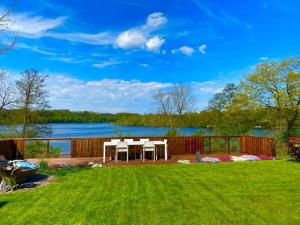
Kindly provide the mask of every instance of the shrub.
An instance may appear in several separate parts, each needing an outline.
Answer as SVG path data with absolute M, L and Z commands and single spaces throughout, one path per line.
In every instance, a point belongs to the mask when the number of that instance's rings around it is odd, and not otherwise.
M 165 136 L 170 137 L 172 137 L 181 136 L 181 132 L 177 129 L 175 128 L 170 128 L 165 134 Z
M 289 143 L 289 147 L 288 152 L 289 156 L 293 158 L 294 160 L 299 161 L 300 161 L 300 139 L 291 139 Z
M 46 157 L 47 151 L 47 144 L 41 141 L 30 141 L 30 142 L 26 144 L 25 153 L 25 157 L 28 158 L 41 158 Z M 51 147 L 50 145 L 49 151 L 49 155 L 50 153 L 52 157 L 55 157 L 60 154 L 62 150 L 58 147 Z
M 204 136 L 205 132 L 202 130 L 198 130 L 194 132 L 193 135 L 194 136 Z

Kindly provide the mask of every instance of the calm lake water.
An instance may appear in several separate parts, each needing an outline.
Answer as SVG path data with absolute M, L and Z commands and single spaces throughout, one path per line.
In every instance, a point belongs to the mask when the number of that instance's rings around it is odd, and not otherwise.
M 130 126 L 119 126 L 108 123 L 67 123 L 65 124 L 50 124 L 53 130 L 52 137 L 108 137 L 117 136 L 115 133 L 116 130 L 121 130 L 122 135 L 137 136 L 162 136 L 167 132 L 169 128 L 165 127 L 152 127 Z M 195 131 L 200 130 L 204 131 L 207 136 L 213 133 L 213 130 L 208 128 L 182 128 L 180 130 L 182 134 L 187 136 L 192 135 Z M 263 136 L 267 135 L 267 131 L 260 129 L 256 129 L 253 131 L 253 135 L 258 136 Z

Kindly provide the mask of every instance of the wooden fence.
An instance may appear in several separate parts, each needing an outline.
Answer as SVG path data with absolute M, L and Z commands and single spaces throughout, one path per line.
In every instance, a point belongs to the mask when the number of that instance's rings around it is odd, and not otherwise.
M 276 154 L 275 144 L 273 139 L 272 138 L 254 137 L 248 136 L 244 136 L 240 138 L 241 143 L 240 144 L 240 153 L 244 153 L 258 155 L 270 155 L 275 156 Z
M 196 137 L 192 136 L 184 137 L 160 137 L 127 137 L 136 140 L 143 138 L 148 138 L 151 140 L 162 140 L 167 139 L 168 147 L 168 155 L 177 155 L 194 154 L 198 151 L 200 151 L 202 155 L 209 154 L 230 154 L 234 153 L 249 154 L 256 154 L 271 155 L 275 156 L 275 146 L 272 138 L 241 136 L 208 136 Z M 40 141 L 45 143 L 45 155 L 42 157 L 51 157 L 51 142 L 68 142 L 70 147 L 69 154 L 64 154 L 56 155 L 56 157 L 71 157 L 75 158 L 80 157 L 102 157 L 103 153 L 103 143 L 117 137 L 110 137 L 104 138 L 100 138 L 36 138 L 22 139 L 0 140 L 0 156 L 3 155 L 6 159 L 21 158 L 26 158 L 26 145 L 31 142 L 36 141 Z M 158 146 L 158 156 L 162 158 L 164 153 L 163 146 Z M 135 152 L 141 151 L 141 146 L 133 146 L 129 148 Z M 113 149 L 115 148 L 110 147 L 107 152 L 107 157 L 113 155 Z

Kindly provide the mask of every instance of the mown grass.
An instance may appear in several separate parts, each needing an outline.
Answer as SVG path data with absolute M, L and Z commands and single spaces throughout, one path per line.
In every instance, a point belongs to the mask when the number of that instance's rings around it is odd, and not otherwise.
M 184 165 L 174 165 L 123 167 L 88 169 L 73 171 L 69 174 L 65 173 L 57 178 L 56 182 L 50 185 L 24 192 L 12 193 L 0 195 L 0 224 L 138 224 L 207 224 L 211 225 L 218 224 L 273 224 L 300 224 L 300 163 L 284 161 L 260 161 L 254 162 Z

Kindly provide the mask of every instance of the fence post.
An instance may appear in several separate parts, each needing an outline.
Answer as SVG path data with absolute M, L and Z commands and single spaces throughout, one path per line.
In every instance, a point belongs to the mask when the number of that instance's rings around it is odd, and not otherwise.
M 208 148 L 209 155 L 211 152 L 211 137 L 209 137 Z
M 230 154 L 230 137 L 227 137 L 227 153 Z
M 50 142 L 48 138 L 47 143 L 47 158 L 49 158 L 49 155 L 50 145 L 49 141 Z

